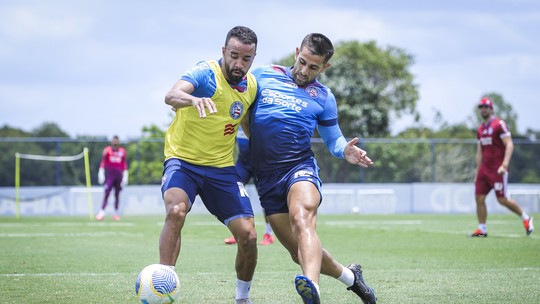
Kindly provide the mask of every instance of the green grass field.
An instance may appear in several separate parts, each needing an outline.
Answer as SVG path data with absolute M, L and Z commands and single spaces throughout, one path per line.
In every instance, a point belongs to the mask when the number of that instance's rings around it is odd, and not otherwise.
M 363 265 L 365 279 L 375 289 L 380 303 L 540 303 L 540 238 L 536 234 L 526 237 L 518 217 L 511 215 L 492 215 L 488 221 L 490 237 L 486 239 L 472 239 L 465 236 L 476 228 L 475 215 L 358 215 L 334 216 L 320 215 L 318 229 L 324 246 L 342 264 L 359 263 Z M 85 218 L 55 217 L 0 218 L 0 303 L 138 303 L 133 289 L 137 274 L 146 265 L 158 262 L 158 239 L 162 224 L 162 216 L 134 217 L 124 216 L 120 222 L 92 222 Z M 224 245 L 222 240 L 230 235 L 225 227 L 212 217 L 204 215 L 190 215 L 183 236 L 183 248 L 176 268 L 182 284 L 179 303 L 234 303 L 235 278 L 234 267 L 235 246 Z M 279 243 L 269 246 L 260 246 L 258 263 L 251 294 L 256 304 L 302 303 L 294 288 L 293 280 L 299 269 Z M 324 303 L 360 303 L 359 299 L 339 282 L 324 276 L 321 280 L 321 298 Z M 263 231 L 263 222 L 261 217 L 256 219 L 260 237 Z

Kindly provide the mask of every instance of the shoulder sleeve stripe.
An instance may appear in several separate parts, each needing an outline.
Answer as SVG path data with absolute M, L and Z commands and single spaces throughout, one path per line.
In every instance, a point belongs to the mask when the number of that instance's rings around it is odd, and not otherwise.
M 286 74 L 286 70 L 279 66 L 273 65 L 272 68 L 273 69 L 276 71 L 280 72 L 284 74 Z
M 320 120 L 318 123 L 319 125 L 324 126 L 333 126 L 337 124 L 338 123 L 337 119 L 331 119 L 329 120 Z

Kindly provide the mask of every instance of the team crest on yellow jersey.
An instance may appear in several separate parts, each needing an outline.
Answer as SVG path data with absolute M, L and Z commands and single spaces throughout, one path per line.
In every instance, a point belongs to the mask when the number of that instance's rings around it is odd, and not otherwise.
M 232 103 L 229 110 L 230 117 L 234 119 L 235 120 L 236 120 L 243 116 L 242 115 L 244 111 L 244 107 L 242 103 L 240 101 L 236 101 Z

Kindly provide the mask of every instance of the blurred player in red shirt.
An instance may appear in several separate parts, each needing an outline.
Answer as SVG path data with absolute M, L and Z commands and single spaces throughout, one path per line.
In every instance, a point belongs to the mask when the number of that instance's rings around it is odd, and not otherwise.
M 477 137 L 478 141 L 476 157 L 477 167 L 477 172 L 475 180 L 475 195 L 477 210 L 477 215 L 479 223 L 478 228 L 470 235 L 473 237 L 487 237 L 487 228 L 486 224 L 487 216 L 487 210 L 485 202 L 485 198 L 490 191 L 494 189 L 498 202 L 522 218 L 524 227 L 528 236 L 534 229 L 533 222 L 533 218 L 520 208 L 518 204 L 507 196 L 508 186 L 508 172 L 509 164 L 513 151 L 513 144 L 510 131 L 504 121 L 494 116 L 492 100 L 488 97 L 483 97 L 478 106 L 483 122 L 477 130 Z
M 105 211 L 110 193 L 113 188 L 115 189 L 115 213 L 113 217 L 114 220 L 120 220 L 118 213 L 119 203 L 119 194 L 123 187 L 128 184 L 128 168 L 126 158 L 126 151 L 120 144 L 118 136 L 114 136 L 112 140 L 111 145 L 104 148 L 98 174 L 98 184 L 105 184 L 105 191 L 101 209 L 96 216 L 96 220 L 103 220 L 105 216 Z

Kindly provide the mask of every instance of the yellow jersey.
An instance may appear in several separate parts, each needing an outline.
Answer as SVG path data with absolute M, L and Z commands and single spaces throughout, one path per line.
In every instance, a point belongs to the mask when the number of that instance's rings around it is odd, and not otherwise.
M 238 126 L 249 108 L 254 101 L 257 91 L 257 84 L 255 78 L 251 73 L 247 72 L 247 88 L 242 92 L 235 90 L 226 80 L 217 61 L 206 61 L 210 68 L 207 74 L 209 78 L 205 84 L 212 83 L 212 73 L 215 79 L 215 91 L 212 96 L 204 96 L 210 97 L 216 106 L 217 112 L 213 114 L 209 114 L 204 118 L 200 118 L 197 109 L 192 106 L 177 109 L 175 117 L 165 135 L 164 146 L 165 159 L 178 158 L 193 164 L 220 168 L 234 165 L 233 154 Z

